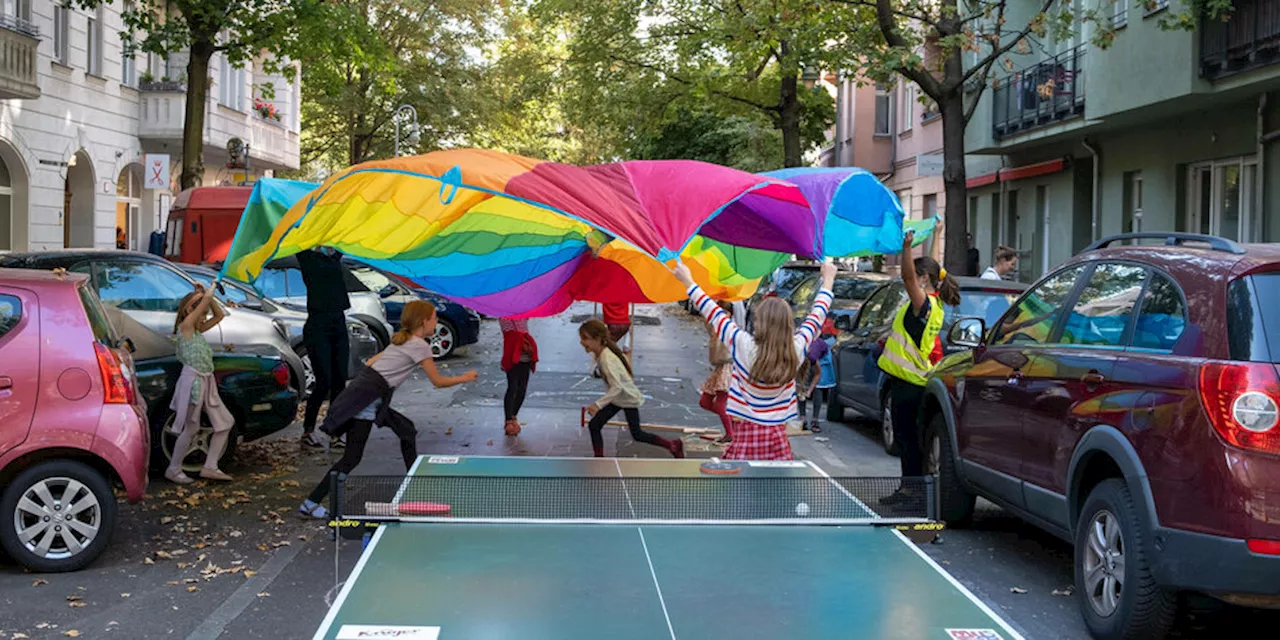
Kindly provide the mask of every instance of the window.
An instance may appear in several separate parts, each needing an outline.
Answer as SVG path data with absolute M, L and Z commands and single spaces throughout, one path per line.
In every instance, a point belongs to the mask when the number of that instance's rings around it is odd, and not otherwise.
M 70 30 L 69 26 L 70 16 L 70 9 L 64 4 L 60 3 L 55 5 L 54 12 L 53 56 L 56 61 L 64 65 L 69 65 L 69 48 Z
M 904 84 L 903 93 L 903 115 L 901 129 L 903 133 L 911 130 L 914 117 L 914 108 L 916 100 L 916 92 L 914 84 Z
M 100 5 L 96 11 L 87 18 L 87 58 L 86 71 L 91 75 L 102 77 L 103 53 L 103 34 L 104 8 Z
M 127 41 L 129 33 L 122 29 L 120 36 L 122 55 L 122 69 L 121 80 L 122 84 L 132 87 L 136 87 L 138 78 L 136 58 L 135 53 Z M 134 3 L 130 0 L 126 0 L 123 5 L 122 12 L 122 18 L 134 10 Z
M 1239 278 L 1230 284 L 1227 298 L 1228 340 L 1230 359 L 1257 362 L 1280 362 L 1280 304 L 1280 273 L 1268 272 Z
M 1012 313 L 1004 317 L 992 341 L 994 345 L 1024 343 L 1043 344 L 1048 342 L 1050 335 L 1077 280 L 1084 270 L 1084 266 L 1076 266 L 1059 273 L 1045 281 L 1024 297 Z
M 877 83 L 875 97 L 875 127 L 874 134 L 882 136 L 891 134 L 892 99 L 890 87 Z
M 1009 308 L 1017 298 L 1017 293 L 1004 293 L 985 291 L 966 291 L 962 293 L 960 306 L 944 306 L 944 334 L 955 320 L 965 317 L 978 317 L 983 318 L 986 326 L 991 327 Z
M 833 285 L 833 297 L 840 300 L 861 301 L 865 300 L 882 285 L 882 281 L 855 277 L 837 278 Z M 816 298 L 816 288 L 819 280 L 814 278 L 813 283 L 815 290 L 804 300 L 811 306 L 814 298 Z
M 31 18 L 31 4 L 30 0 L 3 0 L 3 13 L 7 16 L 14 18 L 17 24 L 21 28 L 25 27 L 29 29 Z
M 240 111 L 246 110 L 244 69 L 234 67 L 223 58 L 220 67 L 220 103 L 224 106 Z
M 1164 275 L 1154 274 L 1147 289 L 1131 343 L 1132 347 L 1171 351 L 1183 333 L 1186 323 L 1186 309 L 1178 287 Z
M 177 273 L 159 265 L 140 262 L 109 262 L 98 266 L 97 273 L 97 287 L 99 296 L 104 303 L 125 310 L 171 312 L 176 313 L 181 298 L 193 290 L 192 284 Z
M 1169 7 L 1169 0 L 1144 0 L 1145 15 L 1149 16 Z
M 1122 232 L 1141 232 L 1141 225 L 1143 201 L 1143 179 L 1140 171 L 1124 172 L 1123 179 L 1123 188 L 1124 208 L 1122 212 Z
M 1119 347 L 1126 344 L 1125 334 L 1146 278 L 1146 267 L 1118 264 L 1104 264 L 1097 267 L 1082 290 L 1074 307 L 1068 317 L 1058 343 L 1085 346 Z
M 908 300 L 904 286 L 899 283 L 884 287 L 878 294 L 873 295 L 864 306 L 859 314 L 855 328 L 862 328 L 883 326 L 891 323 L 897 311 Z
M 22 307 L 21 300 L 14 296 L 5 294 L 0 294 L 0 338 L 2 338 L 16 327 L 20 321 L 22 316 Z
M 398 287 L 386 276 L 380 272 L 366 266 L 352 266 L 350 270 L 353 276 L 361 283 L 371 291 L 382 293 L 385 288 L 391 287 L 391 292 L 387 295 L 392 295 L 398 291 Z
M 119 341 L 111 324 L 105 314 L 99 299 L 88 286 L 80 286 L 77 291 L 83 308 L 96 341 L 104 345 L 111 346 L 116 345 Z M 82 265 L 82 269 L 89 265 Z
M 0 159 L 0 250 L 12 250 L 12 223 L 12 192 L 11 179 L 6 164 Z
M 1242 242 L 1252 242 L 1261 235 L 1261 217 L 1256 193 L 1257 167 L 1256 159 L 1252 156 L 1234 158 L 1195 165 L 1188 168 L 1188 205 L 1186 229 Z
M 1113 0 L 1112 13 L 1111 19 L 1113 27 L 1117 29 L 1127 26 L 1127 12 L 1129 0 Z
M 269 298 L 283 298 L 288 297 L 285 272 L 277 269 L 264 269 L 256 283 L 263 295 Z

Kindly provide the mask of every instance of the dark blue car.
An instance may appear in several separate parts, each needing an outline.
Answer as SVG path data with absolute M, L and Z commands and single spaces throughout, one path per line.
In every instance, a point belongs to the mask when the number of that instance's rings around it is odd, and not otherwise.
M 439 317 L 438 327 L 432 342 L 435 357 L 440 358 L 450 355 L 456 347 L 472 344 L 478 341 L 481 322 L 479 314 L 472 310 L 427 290 L 407 284 L 393 275 L 349 257 L 344 257 L 343 262 L 351 274 L 370 290 L 378 293 L 384 304 L 388 323 L 398 328 L 401 314 L 405 304 L 416 299 L 426 300 L 436 307 Z

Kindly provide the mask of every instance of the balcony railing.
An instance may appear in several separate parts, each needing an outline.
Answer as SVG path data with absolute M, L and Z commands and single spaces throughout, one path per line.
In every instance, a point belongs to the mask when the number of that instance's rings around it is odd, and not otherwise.
M 1086 49 L 1082 45 L 998 80 L 993 90 L 993 117 L 994 137 L 998 139 L 1072 118 L 1083 114 L 1085 105 L 1084 58 Z
M 1201 75 L 1207 79 L 1213 80 L 1274 63 L 1280 60 L 1280 0 L 1234 0 L 1233 10 L 1226 20 L 1203 17 L 1200 30 L 1201 52 Z
M 38 84 L 37 63 L 37 49 L 39 42 L 39 30 L 28 21 L 8 15 L 0 15 L 0 99 L 37 99 L 41 94 Z

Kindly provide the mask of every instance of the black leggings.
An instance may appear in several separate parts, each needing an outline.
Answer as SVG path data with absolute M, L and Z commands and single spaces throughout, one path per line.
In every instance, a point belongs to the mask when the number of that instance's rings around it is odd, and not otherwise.
M 632 437 L 635 441 L 670 449 L 669 441 L 665 439 L 645 431 L 641 427 L 639 412 L 637 408 L 622 408 L 609 404 L 600 409 L 589 422 L 588 427 L 593 448 L 598 452 L 603 450 L 603 443 L 602 430 L 606 423 L 620 411 L 623 411 Z
M 304 419 L 304 434 L 312 434 L 316 425 L 319 410 L 326 399 L 332 403 L 345 388 L 349 371 L 349 338 L 344 317 L 340 313 L 335 317 L 310 317 L 304 326 L 304 342 L 310 359 L 315 382 L 312 393 L 308 399 Z
M 812 403 L 813 409 L 812 422 L 819 422 L 824 402 L 828 401 L 830 389 L 822 388 L 815 388 L 813 394 L 807 401 L 803 400 L 799 401 L 799 419 L 804 422 L 807 404 Z
M 330 476 L 335 472 L 344 477 L 352 471 L 361 462 L 365 448 L 371 434 L 373 421 L 354 419 L 347 424 L 347 446 L 341 458 L 332 466 L 330 470 L 310 494 L 308 499 L 318 503 L 324 500 L 330 489 Z M 401 451 L 406 470 L 410 469 L 417 459 L 416 428 L 400 429 L 391 427 L 399 438 Z
M 508 385 L 504 401 L 505 416 L 508 421 L 517 417 L 525 399 L 532 366 L 529 362 L 518 362 L 513 365 L 511 369 L 506 372 Z
M 918 416 L 921 402 L 923 398 L 924 387 L 911 384 L 895 378 L 889 378 L 889 398 L 891 406 L 894 438 L 900 448 L 900 458 L 901 476 L 906 477 L 920 477 L 924 475 L 922 452 L 923 430 L 918 423 Z

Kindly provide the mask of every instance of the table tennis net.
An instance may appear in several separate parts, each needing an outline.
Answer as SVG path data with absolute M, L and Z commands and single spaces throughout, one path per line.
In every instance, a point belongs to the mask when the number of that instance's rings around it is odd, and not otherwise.
M 463 522 L 618 522 L 721 523 L 862 524 L 922 522 L 934 519 L 934 486 L 931 478 L 869 477 L 612 477 L 372 476 L 335 477 L 331 508 L 339 518 L 358 520 L 433 520 Z

